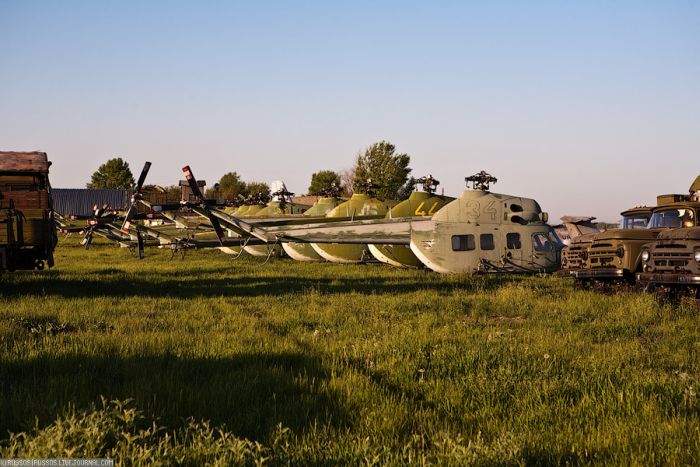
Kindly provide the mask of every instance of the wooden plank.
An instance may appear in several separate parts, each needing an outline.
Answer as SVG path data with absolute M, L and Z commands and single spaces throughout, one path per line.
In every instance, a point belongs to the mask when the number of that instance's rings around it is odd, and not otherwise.
M 14 204 L 15 209 L 25 209 L 29 208 L 42 209 L 48 209 L 48 193 L 45 191 L 10 191 L 6 192 L 0 192 L 0 208 L 6 209 L 10 207 L 11 200 Z
M 49 163 L 45 152 L 26 152 L 0 151 L 0 172 L 31 172 L 48 173 L 49 169 Z

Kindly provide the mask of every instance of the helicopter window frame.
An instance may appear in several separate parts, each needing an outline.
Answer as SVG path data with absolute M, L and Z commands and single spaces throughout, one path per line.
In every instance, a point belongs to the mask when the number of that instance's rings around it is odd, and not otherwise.
M 532 235 L 532 239 L 533 245 L 535 252 L 540 253 L 545 253 L 552 252 L 556 251 L 555 244 L 549 236 L 545 233 L 541 232 L 537 232 Z
M 495 241 L 493 233 L 481 233 L 480 236 L 480 251 L 490 251 L 495 249 Z
M 475 241 L 475 236 L 472 234 L 467 234 L 463 235 L 453 235 L 451 238 L 452 251 L 470 251 L 475 250 L 476 246 Z
M 516 232 L 508 232 L 506 236 L 507 249 L 512 250 L 519 250 L 522 248 L 522 244 L 521 240 L 520 233 Z

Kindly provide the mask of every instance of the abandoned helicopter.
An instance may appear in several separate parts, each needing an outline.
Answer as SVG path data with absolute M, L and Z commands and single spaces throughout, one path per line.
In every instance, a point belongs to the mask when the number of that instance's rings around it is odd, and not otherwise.
M 497 182 L 496 178 L 483 171 L 464 180 L 473 187 L 464 191 L 460 197 L 446 204 L 430 217 L 421 216 L 357 219 L 333 218 L 319 219 L 305 223 L 278 221 L 271 224 L 250 221 L 222 212 L 203 199 L 190 204 L 191 209 L 210 220 L 215 230 L 221 232 L 219 239 L 223 240 L 222 225 L 244 237 L 252 237 L 269 244 L 292 242 L 320 245 L 396 245 L 408 247 L 421 263 L 434 271 L 444 273 L 519 272 L 553 272 L 559 268 L 562 244 L 547 221 L 547 214 L 541 211 L 539 204 L 532 199 L 489 192 L 489 184 Z M 194 193 L 199 192 L 196 180 L 188 166 L 183 169 Z

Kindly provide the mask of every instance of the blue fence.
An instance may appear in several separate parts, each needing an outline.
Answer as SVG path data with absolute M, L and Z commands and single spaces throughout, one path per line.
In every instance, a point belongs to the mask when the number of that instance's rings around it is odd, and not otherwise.
M 111 209 L 123 210 L 128 208 L 130 204 L 130 199 L 133 193 L 133 189 L 57 189 L 52 189 L 53 206 L 55 211 L 64 216 L 76 215 L 83 216 L 92 215 L 94 206 L 97 205 L 101 206 L 107 203 Z

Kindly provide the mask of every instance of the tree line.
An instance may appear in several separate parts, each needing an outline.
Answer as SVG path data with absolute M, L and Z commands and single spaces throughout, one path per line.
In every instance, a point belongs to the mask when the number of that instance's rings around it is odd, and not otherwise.
M 328 192 L 330 187 L 339 187 L 343 195 L 349 196 L 355 193 L 364 193 L 382 199 L 394 199 L 399 200 L 407 198 L 413 189 L 414 181 L 409 176 L 412 170 L 409 166 L 411 157 L 405 153 L 397 153 L 394 145 L 386 140 L 372 144 L 357 155 L 353 166 L 349 170 L 339 171 L 324 169 L 312 174 L 307 194 L 312 195 L 320 195 Z M 207 190 L 204 196 L 232 201 L 243 199 L 257 195 L 270 196 L 270 186 L 264 182 L 245 181 L 235 170 L 224 174 L 215 185 Z M 104 163 L 93 174 L 86 188 L 116 188 L 123 189 L 135 187 L 135 180 L 128 163 L 121 158 L 113 158 Z M 175 185 L 163 188 L 168 196 L 179 199 L 180 186 Z

